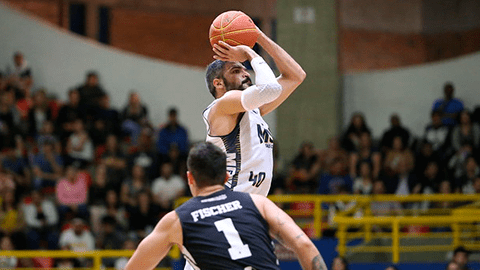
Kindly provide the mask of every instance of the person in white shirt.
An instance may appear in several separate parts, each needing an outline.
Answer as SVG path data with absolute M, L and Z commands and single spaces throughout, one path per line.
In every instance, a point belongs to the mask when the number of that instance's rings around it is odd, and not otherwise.
M 27 237 L 29 249 L 39 249 L 41 242 L 46 241 L 48 242 L 48 249 L 57 249 L 58 236 L 53 227 L 57 225 L 59 219 L 57 210 L 55 204 L 51 201 L 44 199 L 39 191 L 33 191 L 31 194 L 32 202 L 29 204 L 24 204 L 22 207 L 26 224 L 28 228 Z
M 173 174 L 173 166 L 170 162 L 165 162 L 161 167 L 161 176 L 153 181 L 151 190 L 154 197 L 154 202 L 161 206 L 164 209 L 168 210 L 172 208 L 173 201 L 184 194 L 186 186 L 185 181 L 178 175 Z
M 72 222 L 72 228 L 66 230 L 62 232 L 60 236 L 59 245 L 62 250 L 69 250 L 82 252 L 83 251 L 91 251 L 95 249 L 95 239 L 90 231 L 86 229 L 85 223 L 82 219 L 76 218 Z M 83 267 L 87 267 L 89 265 L 89 261 L 85 260 L 85 258 L 79 258 L 80 263 Z

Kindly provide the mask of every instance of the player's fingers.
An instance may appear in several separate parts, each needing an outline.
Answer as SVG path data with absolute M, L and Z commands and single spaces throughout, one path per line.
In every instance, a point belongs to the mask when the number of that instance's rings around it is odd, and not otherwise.
M 221 53 L 228 54 L 229 52 L 229 50 L 224 47 L 220 46 L 222 45 L 215 44 L 214 47 L 214 49 L 218 49 L 216 50 L 223 52 Z
M 232 48 L 232 46 L 231 46 L 227 43 L 223 41 L 221 41 L 220 39 L 219 44 L 228 50 Z
M 214 47 L 213 50 L 215 54 L 220 56 L 221 57 L 225 57 L 228 55 L 218 49 Z

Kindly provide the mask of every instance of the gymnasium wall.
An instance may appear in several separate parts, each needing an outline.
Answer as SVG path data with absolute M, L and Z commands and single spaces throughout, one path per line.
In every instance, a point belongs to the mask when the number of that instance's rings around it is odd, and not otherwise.
M 114 49 L 89 40 L 52 27 L 12 9 L 0 3 L 0 70 L 5 70 L 8 65 L 13 69 L 13 52 L 22 51 L 32 68 L 35 81 L 34 88 L 46 87 L 50 93 L 55 93 L 60 99 L 65 100 L 68 89 L 83 83 L 86 71 L 95 70 L 99 71 L 101 83 L 110 95 L 112 105 L 120 109 L 126 104 L 128 92 L 132 89 L 136 89 L 140 94 L 144 102 L 150 108 L 150 118 L 154 124 L 159 124 L 165 121 L 168 108 L 174 105 L 178 107 L 180 121 L 188 127 L 192 140 L 203 140 L 205 136 L 205 128 L 201 114 L 203 110 L 213 99 L 207 90 L 204 81 L 204 69 L 185 66 L 170 62 L 154 60 Z
M 455 96 L 463 100 L 466 107 L 472 109 L 476 105 L 480 105 L 480 98 L 479 91 L 480 79 L 478 75 L 480 71 L 480 52 L 470 55 L 437 63 L 395 70 L 352 74 L 343 76 L 343 122 L 345 127 L 349 122 L 351 114 L 357 111 L 363 112 L 367 118 L 368 124 L 372 129 L 374 136 L 381 136 L 385 128 L 389 127 L 389 116 L 396 111 L 401 117 L 402 123 L 417 135 L 422 135 L 426 124 L 430 121 L 430 114 L 432 105 L 435 99 L 443 97 L 443 86 L 446 81 L 452 81 L 456 87 Z

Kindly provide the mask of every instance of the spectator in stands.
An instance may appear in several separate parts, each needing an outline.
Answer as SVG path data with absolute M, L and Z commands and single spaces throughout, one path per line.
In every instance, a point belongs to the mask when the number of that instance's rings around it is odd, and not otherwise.
M 186 163 L 186 156 L 182 155 L 181 154 L 177 146 L 173 144 L 170 148 L 168 155 L 168 159 L 163 162 L 168 162 L 172 164 L 173 168 L 173 173 L 182 177 L 186 180 L 186 170 L 187 172 Z
M 93 161 L 94 155 L 94 147 L 92 142 L 88 134 L 84 128 L 84 124 L 82 119 L 76 119 L 74 123 L 74 133 L 71 134 L 68 140 L 66 150 L 71 162 L 79 162 L 80 167 L 86 167 L 89 163 Z
M 414 163 L 414 157 L 412 151 L 404 146 L 401 137 L 395 137 L 393 141 L 393 145 L 391 150 L 387 151 L 385 160 L 384 165 L 384 170 L 387 176 L 387 177 L 391 177 L 399 173 L 400 173 L 399 166 L 400 160 L 404 160 L 409 171 L 413 169 Z
M 452 261 L 450 261 L 447 265 L 445 269 L 448 270 L 462 270 L 459 267 L 459 266 L 456 262 Z
M 123 258 L 118 258 L 115 262 L 114 266 L 115 270 L 124 270 L 128 262 L 129 258 L 127 257 L 121 257 Z M 137 245 L 135 240 L 130 239 L 128 239 L 124 242 L 122 250 L 135 250 Z
M 39 132 L 42 128 L 45 121 L 52 121 L 53 118 L 46 94 L 46 89 L 40 89 L 35 92 L 32 106 L 28 114 L 28 135 L 35 139 Z
M 150 185 L 149 181 L 147 181 L 143 167 L 139 165 L 134 165 L 132 169 L 132 174 L 130 179 L 125 180 L 122 184 L 120 196 L 122 203 L 126 205 L 135 205 L 137 196 L 140 192 L 144 190 L 148 190 Z
M 97 233 L 100 229 L 101 223 L 101 219 L 106 216 L 113 217 L 116 221 L 117 226 L 123 230 L 128 228 L 128 223 L 125 209 L 120 202 L 116 191 L 109 188 L 102 199 L 105 202 L 102 204 L 94 205 L 90 206 L 92 230 Z
M 427 166 L 430 162 L 436 162 L 437 164 L 441 164 L 442 160 L 434 153 L 432 144 L 429 142 L 424 140 L 420 144 L 420 151 L 416 154 L 415 159 L 415 165 L 414 172 L 419 176 L 423 175 Z
M 98 147 L 98 146 L 105 145 L 107 138 L 109 134 L 113 134 L 117 136 L 121 136 L 120 127 L 120 121 L 118 112 L 114 109 L 110 107 L 110 99 L 108 95 L 103 95 L 105 96 L 101 97 L 99 102 L 100 106 L 96 111 L 95 117 L 93 120 L 93 126 L 90 131 L 90 132 L 94 145 Z
M 467 110 L 460 112 L 459 119 L 459 124 L 453 129 L 452 134 L 452 145 L 453 149 L 457 152 L 464 151 L 465 144 L 472 146 L 472 150 L 474 151 L 478 149 L 480 145 L 480 127 L 477 123 L 472 123 L 470 114 Z
M 62 141 L 66 140 L 75 130 L 75 121 L 83 116 L 79 108 L 80 96 L 77 89 L 73 89 L 69 91 L 68 97 L 68 101 L 65 105 L 61 107 L 56 123 L 58 133 Z
M 31 173 L 30 169 L 28 165 L 28 160 L 24 156 L 25 149 L 24 146 L 23 141 L 20 136 L 16 136 L 15 141 L 15 148 L 7 148 L 3 150 L 4 156 L 2 162 L 2 167 L 8 174 L 12 175 L 16 185 L 18 191 L 21 193 L 29 188 L 31 180 Z
M 333 161 L 329 171 L 321 174 L 319 179 L 319 183 L 318 194 L 339 194 L 340 190 L 340 187 L 347 190 L 350 193 L 352 189 L 352 180 L 346 170 L 346 164 L 341 159 L 337 159 Z
M 32 72 L 27 60 L 25 60 L 24 55 L 20 52 L 16 52 L 13 57 L 14 63 L 15 68 L 8 81 L 8 83 L 14 86 L 20 90 L 20 94 L 24 93 L 25 91 L 30 89 L 33 84 L 33 79 Z
M 475 195 L 476 194 L 480 194 L 480 175 L 477 175 L 473 182 L 473 187 Z
M 9 88 L 4 92 L 0 94 L 0 129 L 1 141 L 0 148 L 11 147 L 14 145 L 14 139 L 16 133 L 17 135 L 20 131 L 18 127 L 20 123 L 18 112 L 16 110 L 14 102 L 15 102 L 14 92 Z
M 68 250 L 80 252 L 91 251 L 95 250 L 95 239 L 92 234 L 87 228 L 86 224 L 83 220 L 79 218 L 72 219 L 72 227 L 66 230 L 61 233 L 59 243 L 59 247 L 63 250 Z M 88 267 L 91 263 L 84 258 L 79 258 L 80 265 L 83 267 Z
M 464 247 L 460 246 L 455 249 L 453 253 L 453 258 L 452 260 L 458 264 L 460 270 L 469 270 L 468 264 L 469 260 L 470 251 L 466 250 Z
M 424 140 L 432 145 L 433 149 L 439 156 L 443 156 L 450 145 L 449 138 L 449 127 L 444 125 L 443 124 L 441 118 L 441 112 L 437 111 L 433 111 L 431 114 L 431 123 L 426 127 L 424 135 Z
M 32 191 L 31 196 L 31 203 L 25 204 L 23 206 L 23 211 L 27 227 L 27 232 L 28 248 L 36 250 L 42 247 L 42 249 L 57 249 L 58 239 L 58 235 L 56 232 L 56 226 L 58 225 L 59 219 L 55 204 L 49 200 L 45 199 L 39 191 Z
M 455 188 L 456 191 L 465 194 L 474 194 L 475 190 L 473 185 L 474 181 L 479 174 L 480 172 L 479 166 L 478 166 L 477 162 L 473 156 L 468 156 L 465 162 L 465 165 L 464 172 L 460 178 L 456 179 Z
M 115 218 L 108 216 L 102 217 L 101 225 L 101 229 L 99 233 L 96 238 L 96 244 L 97 249 L 110 250 L 117 250 L 121 249 L 126 238 L 123 232 L 117 228 L 117 226 Z M 115 260 L 114 258 L 105 258 L 102 260 L 104 266 L 109 267 L 113 267 Z
M 403 157 L 398 160 L 397 171 L 397 175 L 392 179 L 386 181 L 387 192 L 393 194 L 400 195 L 419 194 L 421 191 L 421 183 L 413 173 L 411 173 L 411 167 L 408 160 Z
M 0 268 L 3 269 L 16 269 L 18 265 L 18 259 L 15 257 L 2 257 L 4 256 L 0 257 Z M 6 251 L 11 250 L 16 250 L 16 249 L 11 238 L 7 235 L 3 235 L 0 239 L 0 250 Z
M 409 144 L 410 134 L 409 130 L 402 126 L 401 124 L 400 117 L 396 114 L 392 114 L 390 118 L 391 127 L 389 129 L 385 131 L 382 137 L 380 144 L 380 148 L 382 152 L 385 152 L 393 146 L 393 141 L 395 137 L 400 137 L 402 140 L 403 145 L 408 146 Z
M 168 122 L 163 125 L 160 129 L 158 134 L 157 145 L 157 151 L 160 156 L 162 161 L 166 160 L 168 155 L 169 150 L 172 145 L 176 145 L 181 155 L 186 156 L 188 153 L 189 148 L 188 133 L 186 128 L 181 125 L 178 121 L 178 113 L 176 108 L 170 108 L 168 114 Z
M 139 239 L 143 238 L 152 231 L 158 221 L 159 217 L 160 210 L 157 206 L 152 203 L 151 196 L 147 189 L 139 192 L 135 198 L 136 202 L 134 207 L 131 206 L 127 207 L 127 211 L 129 214 L 129 231 L 133 232 Z
M 370 134 L 370 130 L 367 125 L 363 114 L 359 113 L 356 113 L 352 115 L 349 126 L 342 136 L 342 140 L 341 144 L 344 149 L 350 152 L 356 150 L 360 143 L 360 138 L 362 134 L 366 132 Z
M 132 149 L 129 154 L 127 159 L 130 172 L 134 165 L 138 165 L 142 167 L 148 176 L 149 179 L 154 179 L 158 174 L 158 159 L 152 139 L 151 130 L 145 127 L 141 132 L 137 147 Z
M 317 184 L 316 180 L 320 171 L 321 167 L 320 159 L 319 159 L 312 142 L 304 142 L 301 146 L 299 152 L 292 162 L 289 175 L 287 182 L 287 186 L 291 192 L 296 193 L 314 193 L 315 188 Z
M 134 144 L 136 143 L 142 128 L 149 125 L 148 114 L 148 110 L 146 106 L 142 104 L 140 96 L 137 92 L 132 91 L 129 96 L 128 103 L 123 110 L 121 118 L 123 131 L 129 136 L 130 136 Z
M 368 195 L 372 193 L 373 184 L 372 169 L 372 164 L 367 161 L 361 161 L 359 167 L 359 173 L 360 171 L 359 177 L 356 178 L 353 185 L 353 193 L 355 194 Z
M 54 150 L 56 154 L 61 154 L 62 152 L 62 147 L 61 142 L 59 138 L 55 133 L 53 122 L 49 121 L 45 121 L 39 134 L 36 139 L 36 142 L 37 146 L 41 147 L 46 142 L 53 143 L 54 147 Z
M 348 270 L 349 268 L 348 262 L 347 261 L 344 257 L 338 256 L 333 259 L 331 267 L 331 270 Z
M 64 221 L 72 217 L 67 217 L 67 214 L 71 214 L 76 215 L 84 219 L 88 220 L 89 213 L 87 203 L 88 193 L 87 180 L 84 175 L 78 173 L 78 169 L 73 165 L 70 165 L 66 167 L 65 178 L 58 181 L 56 188 L 56 193 L 57 203 L 59 206 L 59 212 L 61 220 Z
M 124 176 L 126 172 L 127 164 L 126 159 L 124 155 L 119 147 L 117 137 L 111 133 L 107 138 L 106 143 L 106 149 L 102 156 L 101 160 L 101 164 L 105 165 L 107 170 L 107 182 L 109 186 L 118 190 L 120 189 L 121 184 L 124 179 Z
M 174 201 L 185 193 L 186 185 L 184 181 L 180 176 L 173 173 L 173 165 L 168 162 L 162 164 L 161 169 L 160 177 L 154 180 L 152 184 L 151 189 L 153 197 L 153 201 L 157 204 L 164 210 L 172 211 Z
M 13 191 L 9 191 L 5 193 L 0 204 L 0 233 L 2 234 L 11 236 L 14 240 L 23 238 L 23 230 L 25 227 L 25 222 L 23 212 L 18 208 L 18 204 Z
M 64 163 L 62 158 L 59 154 L 55 152 L 54 147 L 54 142 L 50 141 L 44 141 L 42 145 L 38 154 L 34 156 L 33 161 L 33 174 L 35 178 L 33 182 L 34 188 L 38 190 L 48 187 L 53 187 L 56 185 L 56 181 L 62 176 Z
M 328 148 L 323 150 L 320 150 L 318 155 L 320 159 L 322 171 L 330 167 L 331 163 L 334 159 L 339 158 L 344 159 L 346 163 L 348 159 L 348 157 L 347 152 L 343 149 L 341 147 L 339 138 L 337 136 L 329 138 Z
M 379 216 L 398 215 L 402 213 L 402 207 L 399 202 L 393 201 L 372 201 L 371 204 L 371 210 L 373 215 L 375 216 Z M 385 190 L 386 191 L 384 182 L 380 180 L 376 180 L 373 184 L 373 194 L 376 195 L 380 195 L 385 194 Z
M 7 86 L 7 80 L 3 72 L 0 71 L 0 92 L 6 91 L 5 90 Z
M 89 194 L 89 205 L 105 205 L 105 198 L 107 190 L 113 188 L 114 185 L 107 182 L 107 167 L 103 164 L 98 164 L 95 168 L 94 178 L 90 187 Z M 119 185 L 117 189 L 119 191 Z
M 441 182 L 444 180 L 444 177 L 441 170 L 440 169 L 438 163 L 434 161 L 430 161 L 426 166 L 423 173 L 421 178 L 422 188 L 422 193 L 426 194 L 437 193 L 439 190 Z
M 443 180 L 440 184 L 439 186 L 438 193 L 441 194 L 451 194 L 452 192 L 451 182 L 447 180 Z M 436 208 L 439 208 L 448 209 L 452 207 L 452 203 L 448 201 L 443 201 L 436 204 Z
M 391 265 L 392 266 L 388 266 L 387 268 L 384 269 L 387 270 L 397 270 L 399 269 L 395 266 Z
M 432 111 L 438 111 L 442 113 L 442 123 L 447 126 L 452 127 L 457 123 L 457 118 L 459 113 L 464 110 L 463 102 L 460 100 L 454 97 L 454 87 L 451 82 L 447 82 L 444 86 L 444 99 L 437 99 L 433 104 Z
M 87 114 L 92 113 L 91 109 L 95 109 L 99 107 L 100 98 L 106 95 L 106 93 L 99 83 L 99 79 L 98 74 L 94 71 L 89 71 L 86 76 L 85 84 L 78 88 L 78 92 L 80 96 L 80 106 L 86 108 Z
M 15 192 L 16 185 L 12 175 L 4 170 L 4 169 L 1 162 L 0 165 L 0 198 L 2 198 L 5 196 L 6 192 Z
M 360 141 L 356 151 L 350 152 L 350 175 L 352 178 L 357 177 L 357 170 L 358 172 L 360 162 L 365 161 L 372 165 L 372 174 L 373 178 L 377 178 L 379 176 L 381 168 L 381 155 L 377 148 L 372 145 L 371 136 L 369 132 L 365 132 L 360 135 Z

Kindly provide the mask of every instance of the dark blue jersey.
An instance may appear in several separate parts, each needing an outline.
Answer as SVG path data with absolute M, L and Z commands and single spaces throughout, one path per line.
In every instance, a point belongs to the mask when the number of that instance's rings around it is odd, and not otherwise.
M 226 189 L 204 197 L 200 196 L 191 199 L 175 210 L 182 224 L 184 252 L 186 259 L 190 261 L 191 265 L 200 269 L 263 269 L 279 269 L 271 239 L 269 235 L 269 226 L 256 207 L 249 194 L 231 191 Z

